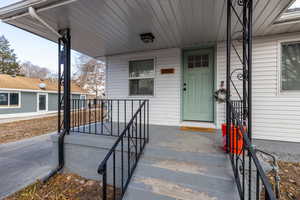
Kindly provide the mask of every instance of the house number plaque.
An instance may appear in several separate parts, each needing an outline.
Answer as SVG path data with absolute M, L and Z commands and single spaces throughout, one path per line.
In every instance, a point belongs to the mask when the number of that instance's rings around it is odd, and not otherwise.
M 161 74 L 174 74 L 175 73 L 175 69 L 173 68 L 164 68 L 166 69 L 161 69 Z

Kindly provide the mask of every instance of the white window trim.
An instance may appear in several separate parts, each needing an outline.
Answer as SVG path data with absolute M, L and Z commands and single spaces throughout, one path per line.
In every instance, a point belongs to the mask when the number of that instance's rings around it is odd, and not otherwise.
M 154 57 L 142 57 L 140 58 L 129 59 L 128 62 L 128 97 L 141 97 L 143 98 L 154 97 L 156 92 L 156 83 L 155 79 L 156 75 L 156 58 Z M 145 60 L 153 60 L 153 72 L 154 70 L 153 76 L 134 77 L 130 77 L 130 70 L 129 72 L 130 66 L 130 62 L 135 61 L 142 61 Z M 141 79 L 153 79 L 153 94 L 151 95 L 134 95 L 130 94 L 130 80 L 139 80 Z
M 0 93 L 7 93 L 8 95 L 8 105 L 6 106 L 4 105 L 0 106 L 0 109 L 6 109 L 17 108 L 21 108 L 21 92 L 19 91 L 2 91 L 1 89 Z M 17 93 L 19 96 L 18 101 L 18 105 L 16 106 L 12 105 L 11 107 L 10 103 L 10 93 Z
M 9 91 L 14 92 L 12 91 L 17 92 L 26 92 L 41 93 L 49 93 L 58 94 L 58 91 L 42 90 L 37 90 L 23 89 L 7 88 L 0 88 L 0 91 L 11 92 Z M 71 90 L 71 94 L 84 94 L 86 93 L 78 92 L 72 92 Z M 60 92 L 63 93 L 63 91 Z M 86 94 L 88 94 L 87 92 Z
M 37 93 L 37 112 L 48 112 L 48 93 Z M 46 97 L 46 110 L 39 110 L 39 96 L 41 95 L 45 95 Z
M 79 99 L 82 100 L 86 100 L 87 98 L 86 97 L 88 96 L 84 95 L 80 95 Z M 84 104 L 82 102 L 80 108 L 81 109 L 85 108 Z
M 300 95 L 300 90 L 296 90 L 287 91 L 289 90 L 284 91 L 281 89 L 282 85 L 282 77 L 281 73 L 282 67 L 281 65 L 282 61 L 282 44 L 285 43 L 291 43 L 295 42 L 296 43 L 300 43 L 300 38 L 298 37 L 296 38 L 290 39 L 278 40 L 277 49 L 278 52 L 277 53 L 278 58 L 277 61 L 277 96 L 295 97 L 299 97 Z

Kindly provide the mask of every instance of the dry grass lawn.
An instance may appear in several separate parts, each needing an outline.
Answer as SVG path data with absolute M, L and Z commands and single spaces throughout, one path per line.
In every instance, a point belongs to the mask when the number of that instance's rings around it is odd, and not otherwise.
M 5 123 L 0 124 L 0 144 L 5 143 L 17 141 L 23 139 L 41 135 L 57 131 L 57 120 L 58 122 L 57 116 L 51 116 L 47 117 L 37 118 L 32 119 Z M 95 119 L 95 110 L 94 110 L 90 113 L 87 111 L 80 111 L 80 115 L 82 119 L 83 118 L 85 112 L 86 115 L 85 120 L 87 123 L 88 121 L 93 122 Z M 97 110 L 97 121 L 100 121 L 100 118 L 101 114 L 99 110 Z M 76 119 L 78 118 L 78 113 L 74 113 L 71 115 L 75 117 L 72 117 Z M 84 124 L 84 120 L 81 120 L 80 124 Z M 91 118 L 89 121 L 89 117 Z M 71 125 L 73 124 L 71 121 Z
M 16 141 L 23 139 L 32 137 L 45 134 L 56 131 L 57 129 L 57 116 L 49 116 L 51 117 L 36 118 L 28 120 L 24 120 L 20 121 L 6 123 L 0 124 L 0 144 L 2 143 L 6 143 Z

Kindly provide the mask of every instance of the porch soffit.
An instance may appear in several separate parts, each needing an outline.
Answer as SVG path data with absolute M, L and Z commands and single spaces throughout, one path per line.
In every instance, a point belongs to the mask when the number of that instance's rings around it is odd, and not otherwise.
M 26 13 L 29 6 L 36 8 L 39 15 L 49 24 L 57 30 L 67 28 L 71 28 L 72 42 L 72 49 L 96 58 L 104 56 L 129 52 L 146 51 L 144 50 L 180 47 L 190 47 L 224 40 L 226 37 L 226 0 L 124 0 L 26 0 L 5 8 L 0 9 L 0 18 L 7 23 L 35 34 L 52 41 L 57 42 L 57 37 L 39 22 L 31 17 Z M 293 0 L 254 0 L 254 5 L 253 28 L 255 36 L 259 36 L 282 33 L 300 30 L 300 24 L 289 25 L 290 27 L 271 25 L 274 21 L 288 6 Z M 139 39 L 139 33 L 152 32 L 155 37 L 155 41 L 150 44 L 145 44 Z M 238 37 L 241 27 L 237 21 L 233 20 L 232 24 L 234 33 Z M 235 0 L 232 0 L 239 14 L 241 11 Z M 57 2 L 62 5 L 56 6 Z

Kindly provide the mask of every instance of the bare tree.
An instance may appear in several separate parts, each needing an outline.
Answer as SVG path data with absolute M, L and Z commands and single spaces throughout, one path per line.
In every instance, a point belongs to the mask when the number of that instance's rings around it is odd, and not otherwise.
M 38 78 L 45 79 L 49 77 L 51 73 L 47 68 L 45 68 L 35 65 L 28 61 L 21 64 L 21 74 L 22 74 L 27 77 L 36 78 Z
M 73 76 L 73 80 L 81 87 L 85 89 L 91 94 L 95 95 L 97 97 L 103 97 L 105 90 L 104 83 L 105 85 L 105 64 L 102 62 L 84 55 L 80 55 L 76 61 L 76 67 L 77 71 L 75 72 Z

